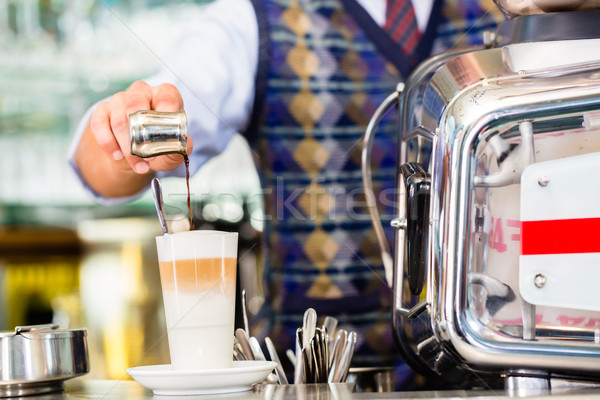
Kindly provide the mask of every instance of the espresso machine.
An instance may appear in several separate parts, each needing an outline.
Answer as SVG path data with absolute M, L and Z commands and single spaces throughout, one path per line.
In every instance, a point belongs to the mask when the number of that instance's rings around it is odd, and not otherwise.
M 399 112 L 396 217 L 389 222 L 395 229 L 394 252 L 388 251 L 374 196 L 367 196 L 383 257 L 390 272 L 393 291 L 393 329 L 396 341 L 408 363 L 421 374 L 438 376 L 450 382 L 500 382 L 508 391 L 545 390 L 568 386 L 600 386 L 600 1 L 536 0 L 494 0 L 509 19 L 494 32 L 488 33 L 485 47 L 437 55 L 425 61 L 378 107 L 366 131 L 363 150 L 363 178 L 366 191 L 371 191 L 370 152 L 378 121 L 385 112 Z

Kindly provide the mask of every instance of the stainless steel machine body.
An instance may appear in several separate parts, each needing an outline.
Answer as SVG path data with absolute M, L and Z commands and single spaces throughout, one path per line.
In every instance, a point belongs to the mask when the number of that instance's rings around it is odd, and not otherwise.
M 593 22 L 600 20 L 598 10 L 523 16 L 511 20 L 497 32 L 495 44 L 489 48 L 438 56 L 424 62 L 388 102 L 389 107 L 398 99 L 400 118 L 397 218 L 390 222 L 396 231 L 393 277 L 393 326 L 397 342 L 410 364 L 419 372 L 437 374 L 451 381 L 505 377 L 505 387 L 513 389 L 529 385 L 544 389 L 562 382 L 600 380 L 600 296 L 596 287 L 600 279 L 600 135 L 600 32 Z M 545 30 L 540 39 L 532 25 L 556 22 L 558 18 L 576 24 L 588 23 L 590 28 L 572 33 Z M 363 161 L 368 165 L 368 147 L 374 131 L 367 131 Z M 369 170 L 363 166 L 363 175 L 368 182 Z

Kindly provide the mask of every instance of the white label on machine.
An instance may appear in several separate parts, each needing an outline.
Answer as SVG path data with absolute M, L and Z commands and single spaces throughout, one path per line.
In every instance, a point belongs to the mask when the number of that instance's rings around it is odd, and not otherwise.
M 600 311 L 600 152 L 532 164 L 525 169 L 521 178 L 521 246 L 519 276 L 519 289 L 522 297 L 530 304 Z

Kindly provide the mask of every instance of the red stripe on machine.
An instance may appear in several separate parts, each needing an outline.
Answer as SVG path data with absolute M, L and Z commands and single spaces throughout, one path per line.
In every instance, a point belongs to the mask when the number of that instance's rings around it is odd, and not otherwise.
M 600 218 L 585 218 L 581 219 L 550 220 L 536 221 L 521 221 L 521 255 L 562 254 L 587 253 L 596 253 L 600 252 Z

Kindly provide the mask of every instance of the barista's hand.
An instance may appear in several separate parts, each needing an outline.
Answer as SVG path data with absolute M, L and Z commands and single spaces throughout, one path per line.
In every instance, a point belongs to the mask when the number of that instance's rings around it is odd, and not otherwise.
M 92 114 L 89 126 L 96 141 L 102 150 L 113 159 L 120 168 L 134 171 L 139 174 L 146 174 L 151 171 L 167 171 L 178 167 L 183 161 L 183 156 L 176 154 L 164 155 L 156 157 L 143 159 L 132 155 L 130 151 L 131 142 L 129 130 L 128 115 L 140 110 L 152 110 L 173 112 L 183 109 L 183 100 L 178 90 L 172 84 L 163 84 L 153 87 L 142 81 L 137 81 L 124 91 L 115 94 L 107 101 L 101 103 Z M 188 137 L 188 155 L 192 150 L 192 141 Z

